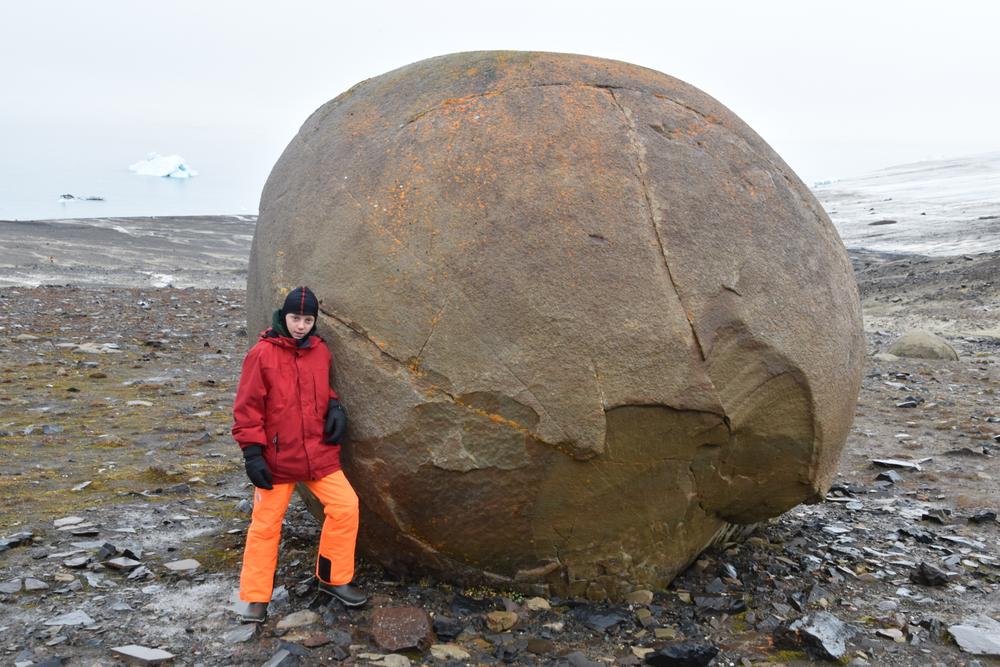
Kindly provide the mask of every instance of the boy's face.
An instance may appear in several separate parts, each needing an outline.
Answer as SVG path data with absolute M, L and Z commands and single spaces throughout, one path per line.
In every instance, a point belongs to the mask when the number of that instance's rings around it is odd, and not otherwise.
M 310 315 L 302 315 L 291 313 L 285 314 L 285 326 L 289 333 L 294 339 L 299 340 L 306 336 L 315 324 L 315 317 Z

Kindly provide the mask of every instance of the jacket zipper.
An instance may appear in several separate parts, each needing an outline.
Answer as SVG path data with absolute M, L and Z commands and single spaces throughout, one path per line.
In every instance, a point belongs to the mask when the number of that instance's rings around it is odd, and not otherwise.
M 301 439 L 303 451 L 306 459 L 308 476 L 309 480 L 313 478 L 313 471 L 310 458 L 306 444 L 305 422 L 304 415 L 301 386 L 301 374 L 299 364 L 302 354 L 301 350 L 296 350 L 294 362 L 296 373 L 296 399 L 299 407 L 300 419 Z
M 275 453 L 277 454 L 280 450 L 279 442 L 279 438 L 277 434 L 276 434 L 273 439 L 273 443 L 275 446 Z

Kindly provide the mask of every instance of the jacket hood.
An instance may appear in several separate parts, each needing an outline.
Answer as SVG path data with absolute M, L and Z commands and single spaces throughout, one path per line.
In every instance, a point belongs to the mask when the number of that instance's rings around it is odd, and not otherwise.
M 289 334 L 284 324 L 280 309 L 273 311 L 271 326 L 260 334 L 260 339 L 275 344 L 286 347 L 295 348 L 306 348 L 315 346 L 312 338 L 317 337 L 315 324 L 303 340 L 301 344 Z

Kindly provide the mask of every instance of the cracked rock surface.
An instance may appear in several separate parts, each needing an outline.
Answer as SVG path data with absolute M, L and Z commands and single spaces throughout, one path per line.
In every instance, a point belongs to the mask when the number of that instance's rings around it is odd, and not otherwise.
M 310 284 L 322 301 L 320 329 L 337 359 L 335 383 L 352 418 L 345 465 L 363 503 L 363 549 L 391 569 L 442 573 L 450 579 L 511 584 L 542 593 L 616 599 L 636 586 L 662 587 L 716 538 L 822 495 L 832 479 L 857 400 L 864 347 L 857 287 L 844 249 L 823 209 L 782 160 L 749 127 L 708 95 L 670 76 L 624 63 L 558 53 L 474 52 L 429 59 L 363 82 L 315 111 L 285 151 L 265 186 L 248 275 L 248 328 L 263 330 L 285 289 Z

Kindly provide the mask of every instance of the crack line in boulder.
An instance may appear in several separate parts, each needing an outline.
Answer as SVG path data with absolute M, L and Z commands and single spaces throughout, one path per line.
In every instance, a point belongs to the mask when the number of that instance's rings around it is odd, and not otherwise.
M 518 422 L 467 403 L 449 391 L 428 381 L 413 376 L 412 366 L 388 352 L 366 333 L 363 328 L 346 319 L 320 307 L 320 313 L 348 329 L 358 338 L 375 347 L 381 355 L 395 362 L 403 372 L 409 384 L 426 396 L 438 395 L 445 398 L 451 403 L 495 424 L 509 428 L 538 442 L 553 448 L 572 458 L 576 458 L 571 452 L 567 451 L 558 443 L 550 442 L 537 433 L 523 426 Z M 517 379 L 545 412 L 549 414 L 546 408 L 518 377 L 508 368 L 511 375 Z M 565 436 L 561 426 L 553 419 Z
M 364 339 L 379 350 L 380 353 L 399 364 L 406 367 L 406 363 L 390 353 L 380 344 L 374 339 L 359 325 L 326 309 L 321 306 L 319 312 L 347 328 L 358 336 Z
M 634 121 L 630 114 L 623 106 L 613 90 L 608 89 L 608 93 L 615 105 L 624 117 L 630 142 L 636 153 L 636 176 L 640 184 L 646 206 L 649 221 L 653 229 L 667 273 L 671 286 L 688 322 L 692 337 L 697 346 L 701 359 L 706 361 L 706 355 L 690 316 L 681 299 L 680 294 L 669 263 L 665 247 L 656 220 L 656 210 L 653 203 L 643 157 L 643 148 L 640 144 Z

